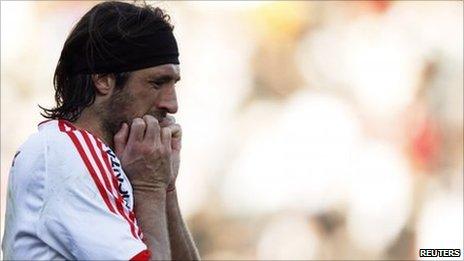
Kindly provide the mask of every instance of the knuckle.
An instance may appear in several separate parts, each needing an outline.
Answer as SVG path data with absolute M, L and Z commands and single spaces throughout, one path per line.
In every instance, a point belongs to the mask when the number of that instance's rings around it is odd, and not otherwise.
M 120 133 L 119 133 L 114 136 L 114 140 L 119 141 L 121 141 L 123 139 L 123 135 Z
M 143 151 L 143 147 L 142 144 L 141 144 L 137 142 L 137 143 L 132 144 L 132 151 L 137 152 L 141 152 Z
M 144 125 L 145 123 L 143 119 L 139 118 L 135 118 L 134 120 L 133 118 L 133 123 L 131 124 L 140 125 Z
M 161 154 L 162 152 L 160 147 L 154 146 L 153 145 L 152 152 L 152 153 L 157 154 Z
M 153 123 L 156 129 L 157 127 L 159 129 L 160 128 L 159 123 L 159 121 L 155 118 L 153 116 Z
M 145 121 L 141 118 L 135 118 L 134 121 L 134 123 L 139 124 L 143 124 Z
M 133 143 L 131 147 L 136 151 L 143 154 L 147 153 L 154 149 L 154 144 L 147 143 L 142 141 L 137 141 Z
M 154 147 L 152 146 L 144 146 L 141 151 L 142 151 L 143 154 L 148 155 L 154 154 L 156 151 Z
M 147 114 L 143 116 L 143 119 L 146 120 L 151 120 L 155 118 L 152 116 L 153 115 Z
M 143 116 L 143 120 L 148 124 L 153 124 L 156 120 L 157 119 L 153 116 L 148 114 Z

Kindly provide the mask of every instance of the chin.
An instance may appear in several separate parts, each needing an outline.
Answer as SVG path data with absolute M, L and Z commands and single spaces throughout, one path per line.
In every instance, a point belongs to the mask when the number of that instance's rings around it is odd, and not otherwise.
M 121 129 L 123 123 L 125 122 L 129 124 L 130 127 L 130 122 L 125 121 L 127 120 L 119 119 L 121 120 L 114 119 L 109 120 L 103 121 L 103 127 L 105 131 L 113 136 Z

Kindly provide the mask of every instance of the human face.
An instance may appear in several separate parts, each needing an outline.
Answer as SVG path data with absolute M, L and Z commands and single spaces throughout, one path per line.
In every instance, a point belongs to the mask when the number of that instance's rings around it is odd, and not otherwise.
M 132 72 L 125 85 L 121 89 L 115 90 L 105 107 L 103 118 L 103 127 L 113 136 L 119 129 L 123 122 L 130 124 L 134 118 L 141 117 L 148 114 L 157 118 L 161 125 L 167 125 L 166 114 L 174 114 L 178 111 L 178 106 L 175 85 L 180 79 L 180 73 L 179 66 L 174 64 L 167 64 L 139 70 Z

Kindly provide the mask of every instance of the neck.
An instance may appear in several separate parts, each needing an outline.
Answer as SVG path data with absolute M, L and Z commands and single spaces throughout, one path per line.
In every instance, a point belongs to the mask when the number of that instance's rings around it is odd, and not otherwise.
M 105 131 L 101 123 L 101 121 L 98 117 L 96 113 L 92 112 L 93 111 L 90 108 L 84 109 L 78 119 L 72 123 L 76 126 L 76 127 L 87 130 L 89 132 L 93 135 L 103 140 L 103 142 L 112 148 L 113 148 L 113 139 L 109 132 Z

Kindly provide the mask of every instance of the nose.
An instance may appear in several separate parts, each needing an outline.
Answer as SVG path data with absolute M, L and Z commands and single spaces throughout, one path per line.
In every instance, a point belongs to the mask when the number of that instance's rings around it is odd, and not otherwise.
M 159 104 L 158 105 L 158 109 L 167 111 L 168 113 L 175 114 L 178 110 L 178 105 L 176 92 L 174 86 L 170 88 L 166 88 L 162 94 L 161 92 Z

